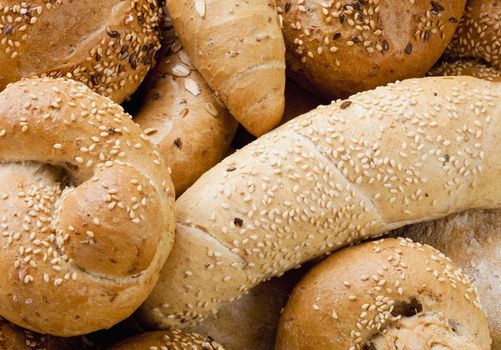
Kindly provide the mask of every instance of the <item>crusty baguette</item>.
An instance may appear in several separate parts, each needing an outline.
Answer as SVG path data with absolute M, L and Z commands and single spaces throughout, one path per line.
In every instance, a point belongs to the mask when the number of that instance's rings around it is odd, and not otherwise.
M 285 70 L 285 46 L 273 0 L 167 0 L 167 6 L 177 33 L 195 66 L 215 92 L 227 106 L 233 116 L 253 135 L 259 136 L 275 127 L 280 122 L 284 108 Z
M 501 206 L 501 146 L 497 138 L 501 130 L 501 84 L 468 77 L 433 77 L 405 81 L 353 96 L 349 99 L 324 106 L 297 118 L 263 137 L 229 157 L 201 177 L 177 202 L 177 233 L 175 245 L 162 272 L 159 282 L 140 312 L 146 322 L 159 327 L 182 327 L 199 321 L 262 281 L 282 273 L 304 262 L 333 251 L 352 242 L 379 235 L 407 224 L 438 218 L 468 208 L 495 208 Z
M 428 244 L 438 249 L 451 258 L 454 263 L 465 271 L 472 279 L 479 292 L 480 302 L 487 313 L 491 335 L 493 340 L 492 349 L 501 350 L 501 278 L 500 274 L 501 268 L 501 210 L 497 210 L 471 210 L 449 216 L 439 220 L 419 224 L 397 230 L 395 234 L 411 238 L 416 241 Z
M 160 57 L 157 64 L 149 76 L 147 82 L 147 91 L 135 120 L 146 132 L 153 143 L 158 146 L 160 153 L 164 158 L 171 171 L 171 176 L 178 196 L 196 181 L 202 174 L 220 161 L 226 154 L 238 124 L 224 107 L 220 105 L 202 77 L 194 68 L 186 52 L 175 43 L 172 47 L 174 52 L 168 51 Z

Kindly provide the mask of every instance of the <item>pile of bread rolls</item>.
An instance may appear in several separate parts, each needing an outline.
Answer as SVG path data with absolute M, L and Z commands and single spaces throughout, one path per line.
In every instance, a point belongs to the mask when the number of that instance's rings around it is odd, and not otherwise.
M 319 349 L 376 350 L 501 350 L 501 80 L 501 3 L 497 0 L 82 0 L 37 0 L 22 2 L 0 0 L 0 307 L 0 349 L 297 350 Z

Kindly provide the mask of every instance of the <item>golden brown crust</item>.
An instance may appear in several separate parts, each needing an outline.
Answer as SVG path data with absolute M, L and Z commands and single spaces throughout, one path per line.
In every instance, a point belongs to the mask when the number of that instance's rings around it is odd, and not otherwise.
M 426 74 L 429 76 L 458 76 L 465 75 L 496 82 L 501 82 L 501 72 L 487 64 L 475 59 L 466 59 L 451 60 L 445 60 L 436 65 L 436 66 Z
M 174 189 L 158 153 L 122 108 L 111 101 L 94 93 L 83 84 L 59 79 L 46 79 L 25 80 L 9 86 L 0 95 L 0 204 L 2 211 L 0 222 L 2 252 L 0 256 L 0 315 L 21 326 L 38 332 L 64 336 L 77 335 L 109 327 L 130 315 L 142 302 L 152 289 L 173 242 L 174 220 Z
M 84 0 L 74 1 L 52 0 L 36 0 L 29 2 L 10 0 L 1 0 L 0 7 L 2 14 L 0 21 L 0 92 L 8 84 L 19 80 L 24 77 L 42 76 L 59 77 L 67 77 L 84 83 L 100 94 L 107 96 L 119 103 L 126 99 L 135 91 L 154 62 L 155 53 L 160 47 L 157 34 L 160 11 L 156 1 L 144 0 Z
M 179 331 L 164 332 L 158 331 L 160 332 L 152 332 L 139 335 L 126 340 L 110 348 L 109 350 L 142 350 L 140 349 L 149 350 L 225 350 L 222 346 L 214 341 L 211 337 L 205 337 L 195 333 L 183 333 Z
M 449 55 L 469 58 L 480 58 L 484 60 L 496 69 L 501 70 L 501 5 L 501 1 L 497 0 L 468 0 L 465 13 L 462 19 L 454 37 L 449 46 L 447 52 Z
M 171 171 L 171 176 L 178 196 L 196 181 L 202 174 L 220 161 L 226 154 L 238 124 L 224 107 L 220 105 L 200 74 L 195 70 L 188 56 L 178 43 L 173 43 L 173 51 L 159 57 L 158 62 L 147 81 L 147 92 L 135 120 L 146 132 L 153 143 L 159 147 L 160 153 L 164 158 Z
M 236 119 L 253 135 L 259 136 L 278 125 L 282 117 L 284 109 L 285 67 L 285 47 L 277 17 L 274 0 L 168 0 L 167 5 L 177 33 L 197 69 Z
M 410 240 L 389 238 L 350 247 L 337 252 L 313 268 L 295 288 L 281 317 L 276 344 L 276 350 L 317 349 L 360 349 L 373 348 L 379 350 L 402 349 L 419 349 L 428 350 L 438 348 L 490 350 L 490 339 L 486 316 L 480 307 L 475 289 L 465 274 L 440 252 L 430 247 Z
M 501 270 L 501 210 L 486 211 L 480 210 L 470 210 L 465 212 L 453 215 L 443 219 L 415 225 L 398 230 L 397 234 L 412 238 L 413 240 L 428 244 L 443 252 L 452 259 L 454 263 L 464 270 L 472 279 L 479 292 L 479 296 L 482 306 L 486 310 L 493 341 L 492 349 L 501 349 L 501 278 L 499 274 Z
M 423 76 L 439 58 L 451 39 L 463 12 L 466 0 L 439 0 L 435 1 L 423 0 L 369 0 L 365 1 L 315 0 L 278 0 L 277 5 L 282 18 L 283 29 L 287 50 L 287 61 L 290 75 L 304 86 L 330 100 L 334 98 L 346 97 L 354 93 L 371 89 L 398 80 Z
M 323 106 L 291 121 L 240 150 L 207 172 L 177 200 L 177 233 L 174 248 L 164 267 L 157 286 L 141 309 L 141 314 L 149 323 L 161 327 L 182 327 L 199 321 L 261 282 L 354 241 L 376 236 L 410 223 L 434 219 L 468 208 L 495 208 L 501 205 L 500 189 L 498 182 L 501 172 L 500 144 L 494 140 L 501 129 L 501 84 L 468 77 L 436 77 L 409 80 L 355 95 L 348 100 L 335 102 L 329 106 Z

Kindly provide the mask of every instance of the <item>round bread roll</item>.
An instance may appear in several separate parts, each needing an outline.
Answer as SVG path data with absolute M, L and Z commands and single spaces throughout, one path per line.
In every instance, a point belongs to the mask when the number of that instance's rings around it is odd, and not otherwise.
M 85 0 L 73 1 L 51 0 L 39 0 L 24 2 L 0 0 L 1 13 L 0 20 L 0 92 L 8 84 L 19 80 L 24 77 L 67 77 L 84 83 L 100 94 L 107 96 L 119 103 L 129 97 L 137 88 L 154 62 L 155 53 L 160 47 L 157 30 L 160 11 L 156 1 L 146 0 Z
M 164 331 L 145 333 L 126 340 L 112 347 L 108 350 L 138 350 L 140 349 L 151 350 L 225 350 L 222 346 L 214 341 L 211 337 L 205 337 L 195 333 L 184 333 L 175 330 L 170 332 Z
M 120 107 L 107 98 L 98 95 L 80 83 L 59 79 L 42 78 L 26 80 L 10 85 L 0 95 L 0 228 L 2 249 L 0 255 L 0 315 L 20 326 L 37 332 L 63 336 L 78 335 L 109 327 L 127 317 L 141 304 L 151 291 L 173 244 L 175 214 L 173 186 L 160 157 L 141 130 Z
M 443 252 L 448 256 L 472 278 L 473 282 L 479 291 L 480 300 L 487 313 L 491 335 L 493 340 L 492 349 L 501 349 L 501 279 L 500 275 L 501 267 L 501 210 L 484 211 L 480 210 L 470 210 L 439 220 L 410 226 L 398 231 L 398 233 L 417 241 L 431 245 Z
M 465 75 L 496 82 L 501 82 L 501 71 L 494 68 L 478 60 L 472 59 L 459 59 L 451 61 L 445 60 L 436 65 L 432 70 L 428 72 L 428 76 L 458 76 Z
M 40 350 L 56 350 L 93 349 L 94 345 L 85 338 L 81 337 L 69 338 L 61 338 L 34 333 L 16 326 L 5 320 L 0 317 L 0 350 L 31 350 L 35 349 Z
M 486 317 L 478 302 L 475 286 L 470 283 L 469 278 L 446 257 L 434 248 L 407 240 L 390 238 L 366 243 L 337 252 L 312 269 L 295 288 L 281 317 L 276 344 L 276 350 L 315 349 L 360 349 L 389 350 L 420 349 L 489 350 L 491 341 Z
M 465 13 L 455 34 L 448 48 L 447 53 L 452 56 L 480 58 L 484 60 L 495 68 L 501 70 L 501 5 L 501 1 L 497 0 L 468 0 Z
M 148 78 L 147 91 L 140 109 L 135 120 L 145 131 L 149 135 L 152 142 L 159 147 L 160 152 L 170 169 L 177 195 L 179 195 L 195 182 L 202 174 L 220 161 L 226 154 L 238 124 L 229 113 L 214 97 L 212 92 L 202 77 L 195 69 L 185 51 L 180 48 L 179 42 L 175 42 L 172 46 L 174 52 L 167 51 L 165 55 L 160 57 L 158 63 Z
M 405 1 L 385 0 L 370 0 L 346 2 L 327 0 L 278 0 L 279 13 L 281 14 L 287 50 L 287 60 L 290 76 L 304 86 L 328 99 L 348 96 L 354 93 L 371 89 L 390 82 L 407 78 L 423 76 L 435 63 L 446 48 L 453 35 L 464 10 L 466 0 L 438 0 L 434 1 L 422 0 Z

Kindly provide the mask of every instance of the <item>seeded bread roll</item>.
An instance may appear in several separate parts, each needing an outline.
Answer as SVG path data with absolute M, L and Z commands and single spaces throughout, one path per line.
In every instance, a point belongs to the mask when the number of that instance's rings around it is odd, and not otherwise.
M 470 282 L 469 278 L 442 253 L 431 247 L 407 240 L 389 238 L 344 249 L 334 254 L 313 268 L 295 288 L 281 317 L 275 350 L 322 349 L 343 349 L 358 350 L 362 349 L 389 350 L 420 349 L 489 350 L 491 341 L 485 313 L 480 307 L 475 287 Z
M 146 132 L 154 144 L 158 146 L 161 154 L 172 171 L 171 175 L 178 196 L 195 182 L 202 174 L 216 164 L 225 156 L 227 152 L 238 124 L 224 107 L 220 105 L 200 74 L 195 70 L 186 52 L 180 48 L 179 43 L 173 43 L 173 52 L 166 52 L 166 56 L 161 56 L 158 63 L 148 78 L 147 91 L 140 109 L 135 120 Z
M 484 60 L 496 69 L 501 70 L 501 2 L 498 0 L 468 0 L 465 14 L 461 21 L 456 33 L 448 48 L 447 53 L 452 56 L 480 58 Z
M 25 80 L 9 86 L 0 95 L 0 227 L 2 248 L 0 256 L 0 315 L 20 326 L 37 332 L 63 336 L 78 335 L 109 327 L 129 316 L 144 300 L 152 289 L 173 243 L 175 215 L 173 186 L 158 153 L 121 107 L 110 100 L 94 93 L 84 85 L 70 81 L 46 78 Z
M 344 1 L 335 0 L 278 0 L 277 5 L 279 9 L 287 51 L 286 55 L 290 76 L 304 86 L 330 100 L 334 98 L 346 97 L 354 93 L 371 89 L 398 80 L 414 77 L 421 77 L 434 65 L 446 48 L 454 33 L 464 10 L 466 0 L 414 0 L 410 1 L 390 0 Z
M 133 350 L 137 349 L 160 350 L 166 349 L 167 350 L 225 350 L 222 346 L 214 341 L 211 337 L 205 337 L 195 333 L 183 333 L 179 331 L 164 332 L 158 331 L 160 332 L 152 332 L 139 335 L 126 340 L 112 347 L 108 350 Z
M 416 241 L 428 244 L 438 249 L 447 255 L 472 278 L 473 282 L 479 291 L 480 301 L 487 313 L 491 334 L 493 341 L 492 348 L 496 350 L 501 349 L 501 278 L 499 274 L 501 270 L 501 210 L 484 211 L 480 210 L 471 210 L 462 213 L 456 214 L 440 220 L 416 225 L 401 229 L 397 233 L 411 238 Z
M 177 33 L 194 65 L 210 86 L 236 119 L 254 136 L 260 136 L 280 124 L 284 109 L 285 69 L 285 47 L 278 20 L 274 0 L 167 0 L 166 3 Z
M 0 92 L 8 84 L 19 80 L 24 77 L 42 76 L 57 77 L 67 77 L 84 83 L 100 94 L 107 96 L 120 103 L 130 96 L 137 88 L 154 62 L 155 53 L 160 48 L 157 30 L 160 11 L 156 1 L 146 0 L 84 0 L 74 1 L 52 0 L 36 0 L 27 2 L 0 0 L 0 8 L 2 15 L 0 19 Z
M 436 65 L 428 74 L 430 76 L 456 76 L 465 75 L 496 82 L 501 82 L 501 71 L 494 68 L 489 65 L 474 59 L 458 59 L 456 60 L 445 60 Z
M 348 100 L 335 102 L 299 117 L 254 142 L 229 157 L 206 173 L 177 200 L 177 230 L 175 245 L 155 289 L 141 309 L 141 315 L 147 323 L 160 327 L 182 327 L 199 321 L 261 282 L 314 258 L 333 251 L 352 242 L 375 236 L 410 223 L 434 219 L 466 208 L 495 208 L 501 205 L 501 189 L 498 184 L 501 173 L 500 144 L 496 138 L 501 129 L 501 84 L 468 77 L 439 77 L 409 80 L 353 96 Z

